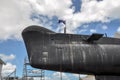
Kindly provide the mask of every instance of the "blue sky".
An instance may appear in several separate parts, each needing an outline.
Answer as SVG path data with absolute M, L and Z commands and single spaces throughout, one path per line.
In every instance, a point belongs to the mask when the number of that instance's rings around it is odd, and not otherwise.
M 110 0 L 103 0 L 99 1 L 95 0 L 60 0 L 53 0 L 53 2 L 45 0 L 44 1 L 40 0 L 21 0 L 21 2 L 20 2 L 17 0 L 12 0 L 10 1 L 6 0 L 2 0 L 0 3 L 0 11 L 1 9 L 0 18 L 0 26 L 1 24 L 0 30 L 1 28 L 0 37 L 0 57 L 7 63 L 9 63 L 9 65 L 5 66 L 4 65 L 3 73 L 12 71 L 16 66 L 17 72 L 17 76 L 22 76 L 23 69 L 23 65 L 24 59 L 27 55 L 26 49 L 23 41 L 21 35 L 22 30 L 28 26 L 33 24 L 42 26 L 52 30 L 56 32 L 63 32 L 63 29 L 64 25 L 62 24 L 58 24 L 58 20 L 61 19 L 66 20 L 67 31 L 68 33 L 81 34 L 86 34 L 90 35 L 93 33 L 100 33 L 105 34 L 106 32 L 109 37 L 114 37 L 114 35 L 116 32 L 120 33 L 120 15 L 119 17 L 120 11 L 120 4 L 116 4 L 120 2 L 119 0 L 115 2 L 116 1 Z M 55 75 L 54 74 L 55 72 L 46 71 L 46 76 L 50 77 L 51 78 L 47 80 L 52 80 L 50 79 L 54 77 L 52 76 L 58 75 L 57 71 Z M 65 80 L 73 80 L 78 77 L 76 77 L 71 74 L 65 74 L 65 76 L 69 76 L 71 79 L 66 78 L 68 79 Z M 13 67 L 12 70 L 4 70 L 8 67 Z M 109 8 L 110 5 L 110 10 Z

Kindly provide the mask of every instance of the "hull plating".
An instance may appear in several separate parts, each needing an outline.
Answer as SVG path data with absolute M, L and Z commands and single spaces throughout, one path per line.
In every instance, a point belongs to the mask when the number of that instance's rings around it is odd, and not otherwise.
M 56 33 L 41 27 L 35 26 L 30 26 L 24 30 L 22 34 L 26 47 L 28 54 L 29 60 L 32 66 L 36 68 L 38 68 L 50 70 L 67 72 L 76 73 L 90 74 L 101 75 L 120 75 L 120 39 L 111 38 L 105 37 L 102 38 L 97 41 L 92 42 L 88 42 L 85 40 L 91 36 L 89 35 L 82 35 L 70 34 L 66 34 Z

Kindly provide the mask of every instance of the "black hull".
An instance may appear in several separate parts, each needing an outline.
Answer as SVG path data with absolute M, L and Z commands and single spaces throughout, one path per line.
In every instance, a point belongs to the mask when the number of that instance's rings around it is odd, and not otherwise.
M 101 75 L 115 75 L 119 76 L 120 74 L 120 39 L 113 38 L 103 37 L 96 41 L 92 42 L 88 42 L 85 40 L 91 36 L 87 35 L 83 35 L 67 34 L 56 33 L 54 32 L 41 27 L 35 26 L 30 26 L 24 30 L 22 34 L 26 47 L 28 54 L 29 59 L 31 66 L 42 69 L 67 72 L 75 73 Z

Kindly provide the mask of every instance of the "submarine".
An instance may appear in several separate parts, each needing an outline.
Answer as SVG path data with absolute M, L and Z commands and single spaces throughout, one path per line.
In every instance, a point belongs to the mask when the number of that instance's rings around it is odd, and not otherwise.
M 72 34 L 57 33 L 55 32 L 40 26 L 34 25 L 28 27 L 23 30 L 22 35 L 26 48 L 30 64 L 32 67 L 41 69 L 57 71 L 63 72 L 67 72 L 81 74 L 86 74 L 95 75 L 96 80 L 120 80 L 120 39 L 108 37 L 104 37 L 103 34 L 94 33 L 91 35 Z

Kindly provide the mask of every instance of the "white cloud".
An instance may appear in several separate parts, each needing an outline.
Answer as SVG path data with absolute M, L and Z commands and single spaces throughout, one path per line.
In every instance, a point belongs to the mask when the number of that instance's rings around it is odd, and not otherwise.
M 29 1 L 32 6 L 34 10 L 42 15 L 46 15 L 50 17 L 55 16 L 56 16 L 63 19 L 69 18 L 72 14 L 74 12 L 73 9 L 70 8 L 71 4 L 72 6 L 72 1 L 70 0 L 59 0 L 61 1 L 57 0 L 53 0 L 51 1 L 45 0 L 29 0 Z
M 53 74 L 53 80 L 56 80 L 61 78 L 61 73 L 60 72 L 56 72 L 54 73 Z M 70 80 L 70 78 L 64 73 L 62 73 L 62 80 Z
M 60 80 L 61 78 L 61 73 L 59 72 L 53 72 L 55 73 L 51 74 L 51 76 L 45 76 L 45 80 Z M 63 73 L 62 74 L 62 80 L 71 80 L 68 76 L 67 74 Z M 40 78 L 34 78 L 34 80 L 40 80 Z
M 78 77 L 80 76 L 80 78 L 84 78 L 88 76 L 89 75 L 77 74 L 73 74 L 73 76 Z
M 81 12 L 73 14 L 72 19 L 71 17 L 71 22 L 73 23 L 69 24 L 71 23 L 68 23 L 70 27 L 70 30 L 74 30 L 75 29 L 81 25 L 85 23 L 98 22 L 98 21 L 103 22 L 109 22 L 111 20 L 116 19 L 120 19 L 120 14 L 119 16 L 120 12 L 120 0 L 115 1 L 113 0 L 107 0 L 99 1 L 99 2 L 96 0 L 82 0 L 81 11 Z
M 48 76 L 45 76 L 45 80 L 61 80 L 61 73 L 60 72 L 54 72 L 54 73 Z M 79 75 L 78 74 L 66 74 L 66 73 L 62 73 L 62 80 L 71 80 L 71 79 L 78 79 L 79 78 Z M 89 79 L 92 80 L 91 78 L 91 76 L 94 77 L 94 76 L 91 75 L 83 75 L 83 74 L 80 74 L 80 78 L 83 80 L 85 79 L 86 80 L 87 77 L 87 80 L 89 80 Z M 39 80 L 40 78 L 34 78 L 34 80 Z M 93 79 L 93 80 L 95 80 Z
M 45 80 L 54 80 L 48 77 L 45 77 Z
M 5 76 L 7 76 L 14 71 L 15 71 L 16 67 L 17 66 L 10 63 L 6 63 L 6 65 L 3 65 L 2 71 L 2 75 Z
M 118 27 L 117 32 L 120 32 L 120 27 Z
M 78 32 L 83 33 L 81 32 L 86 32 L 88 30 L 86 29 L 82 29 Z
M 96 29 L 90 29 L 91 34 L 92 33 L 95 33 L 96 31 Z
M 120 38 L 120 33 L 118 32 L 117 31 L 114 35 L 115 38 Z
M 120 19 L 120 14 L 119 16 L 120 10 L 120 3 L 119 5 L 120 1 L 120 0 L 115 1 L 113 0 L 104 0 L 99 2 L 96 0 L 82 0 L 83 4 L 82 3 L 82 8 L 81 8 L 83 13 L 84 11 L 86 15 L 87 13 L 90 18 L 90 14 L 92 18 L 89 19 L 97 20 L 100 21 L 98 20 L 105 21 L 106 21 L 107 16 L 108 17 L 113 19 L 117 18 L 115 19 Z
M 66 80 L 77 79 L 79 78 L 79 75 L 77 74 L 70 74 L 62 73 L 62 80 Z M 51 77 L 45 77 L 45 80 L 60 80 L 61 78 L 61 73 L 59 72 L 54 72 Z M 89 75 L 84 75 L 80 74 L 80 78 L 84 80 L 84 78 L 85 78 Z M 37 80 L 37 79 L 36 78 L 36 80 Z
M 8 55 L 2 54 L 0 54 L 0 58 L 4 61 L 9 61 L 15 59 L 15 55 L 13 54 Z
M 118 27 L 117 31 L 114 35 L 115 38 L 120 38 L 120 27 Z
M 37 70 L 31 70 L 31 73 L 36 73 L 34 74 L 39 73 L 42 71 L 39 69 L 35 69 Z
M 106 22 L 115 19 L 120 19 L 120 0 L 115 0 L 117 1 L 111 0 L 107 0 L 99 1 L 99 2 L 96 0 L 82 0 L 81 11 L 82 12 L 74 13 L 74 7 L 72 8 L 70 8 L 72 4 L 72 0 L 51 0 L 53 1 L 45 0 L 19 0 L 21 1 L 15 0 L 1 0 L 0 3 L 0 11 L 1 9 L 0 16 L 0 27 L 1 31 L 0 34 L 0 39 L 4 39 L 3 40 L 14 38 L 19 39 L 21 38 L 21 33 L 24 28 L 30 25 L 35 24 L 47 27 L 48 28 L 52 29 L 51 26 L 52 28 L 51 24 L 55 24 L 50 20 L 54 17 L 52 16 L 56 16 L 60 19 L 65 19 L 67 23 L 66 24 L 67 28 L 67 32 L 72 32 L 81 25 L 85 23 L 98 22 L 96 21 Z M 37 18 L 33 20 L 32 21 L 31 16 L 34 12 L 35 14 L 33 15 L 38 15 L 38 19 Z M 47 18 L 41 17 L 39 15 L 45 16 L 49 17 Z M 47 24 L 45 23 L 48 22 Z M 105 27 L 104 29 L 106 29 Z
M 1 9 L 0 16 L 0 26 L 1 24 L 0 29 L 1 29 L 0 34 L 0 39 L 5 39 L 16 38 L 20 38 L 21 32 L 26 26 L 33 24 L 38 24 L 34 22 L 30 19 L 30 16 L 32 12 L 32 10 L 29 3 L 28 4 L 27 0 L 20 0 L 22 1 L 14 0 L 9 1 L 7 0 L 1 0 L 0 3 L 0 11 Z
M 13 38 L 14 40 L 14 38 L 19 39 L 21 38 L 21 33 L 24 28 L 30 25 L 36 24 L 38 25 L 47 26 L 45 27 L 50 28 L 50 25 L 53 23 L 49 23 L 45 24 L 44 22 L 40 22 L 39 20 L 39 19 L 41 20 L 45 21 L 46 22 L 49 20 L 47 19 L 42 17 L 38 17 L 40 18 L 38 19 L 35 19 L 34 22 L 31 18 L 31 15 L 34 13 L 39 15 L 48 16 L 50 20 L 53 16 L 58 16 L 56 17 L 61 18 L 63 19 L 68 18 L 72 15 L 73 11 L 74 10 L 69 7 L 73 4 L 72 3 L 71 0 L 55 0 L 51 1 L 47 0 L 19 0 L 21 1 L 15 0 L 9 0 L 11 1 L 5 0 L 1 0 L 0 3 L 0 11 L 1 9 L 0 16 L 0 26 L 1 24 L 0 28 L 1 30 L 0 35 L 0 39 L 6 40 L 7 39 Z
M 102 26 L 103 31 L 104 30 L 108 29 L 108 26 L 104 25 L 105 26 Z
M 44 80 L 54 80 L 52 78 L 48 77 L 44 77 L 44 79 L 42 80 L 46 79 Z M 41 78 L 35 77 L 34 76 L 34 80 L 41 80 Z

